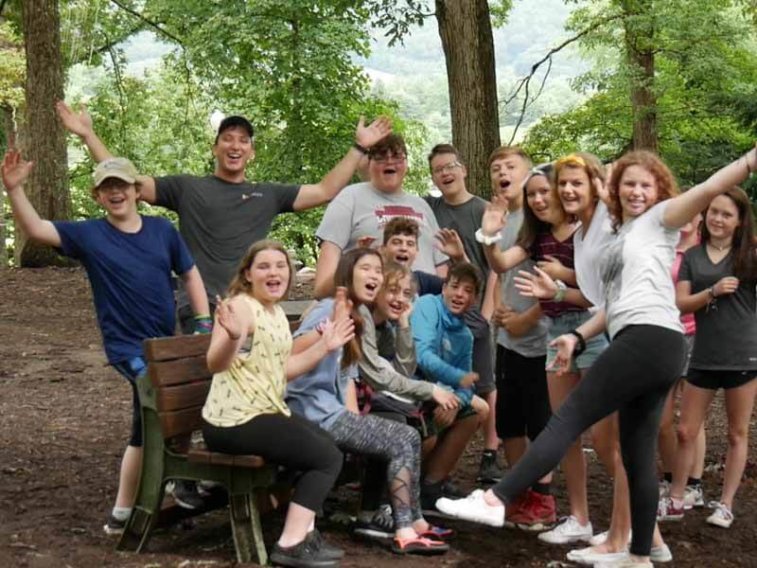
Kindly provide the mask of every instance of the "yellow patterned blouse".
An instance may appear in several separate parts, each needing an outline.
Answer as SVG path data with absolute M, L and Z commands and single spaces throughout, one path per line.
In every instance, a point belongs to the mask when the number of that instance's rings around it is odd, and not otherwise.
M 255 331 L 242 347 L 227 370 L 214 375 L 209 393 L 202 412 L 203 418 L 209 423 L 219 427 L 230 427 L 242 424 L 259 415 L 280 413 L 290 417 L 291 413 L 284 400 L 286 384 L 285 368 L 292 346 L 292 337 L 285 313 L 279 305 L 275 306 L 273 313 L 269 312 L 254 298 L 244 294 L 243 298 L 254 314 Z

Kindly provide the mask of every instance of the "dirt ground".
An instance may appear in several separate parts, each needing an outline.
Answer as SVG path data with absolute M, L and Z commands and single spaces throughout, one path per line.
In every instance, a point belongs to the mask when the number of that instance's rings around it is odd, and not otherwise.
M 206 515 L 191 526 L 176 527 L 154 536 L 147 554 L 116 553 L 114 539 L 103 534 L 102 525 L 113 502 L 121 453 L 126 443 L 130 416 L 130 395 L 127 383 L 105 364 L 85 275 L 79 268 L 0 271 L 0 482 L 0 566 L 57 567 L 187 567 L 233 565 L 234 554 L 226 512 L 219 511 Z M 449 522 L 459 533 L 449 554 L 431 561 L 398 557 L 379 545 L 352 541 L 343 525 L 325 522 L 320 524 L 330 541 L 348 551 L 343 566 L 388 567 L 398 562 L 410 567 L 425 565 L 508 566 L 560 566 L 569 547 L 542 546 L 534 536 L 514 531 L 482 528 L 463 523 Z M 751 425 L 750 464 L 735 507 L 736 521 L 729 531 L 706 525 L 707 510 L 693 510 L 683 522 L 663 524 L 663 532 L 675 555 L 674 567 L 757 566 L 757 500 L 755 439 L 757 431 L 754 419 Z M 726 439 L 723 410 L 719 402 L 709 417 L 708 470 L 704 479 L 706 499 L 717 498 L 722 474 L 717 466 L 724 455 Z M 595 530 L 607 528 L 612 494 L 608 478 L 592 456 L 590 467 L 590 501 Z M 470 488 L 474 483 L 478 452 L 475 446 L 465 455 L 457 477 L 462 486 Z M 282 522 L 275 512 L 264 519 L 270 547 Z M 339 502 L 347 509 L 354 504 L 356 493 L 348 489 L 339 492 Z M 565 512 L 565 499 L 559 499 L 560 509 Z M 556 493 L 563 495 L 561 480 Z

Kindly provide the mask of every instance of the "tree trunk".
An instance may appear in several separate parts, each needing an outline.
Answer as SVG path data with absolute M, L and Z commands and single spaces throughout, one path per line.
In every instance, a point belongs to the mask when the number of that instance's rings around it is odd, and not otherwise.
M 65 135 L 56 115 L 54 107 L 55 100 L 63 100 L 63 78 L 59 26 L 58 0 L 23 0 L 22 9 L 26 63 L 26 109 L 24 125 L 26 132 L 21 148 L 24 155 L 36 164 L 25 187 L 28 197 L 42 218 L 53 220 L 66 219 L 71 215 L 67 179 L 67 153 Z M 15 245 L 15 256 L 18 266 L 37 267 L 63 263 L 61 258 L 52 249 L 29 242 L 25 235 L 17 231 Z
M 656 96 L 654 90 L 655 61 L 654 54 L 654 27 L 652 7 L 650 0 L 622 0 L 622 7 L 626 15 L 624 19 L 625 45 L 630 74 L 630 94 L 633 116 L 633 148 L 637 150 L 643 149 L 658 152 L 657 111 Z
M 468 169 L 468 190 L 487 199 L 490 194 L 490 184 L 487 160 L 490 153 L 500 145 L 499 122 L 493 38 L 487 0 L 436 0 L 436 17 L 446 61 L 451 116 L 453 144 L 457 147 Z

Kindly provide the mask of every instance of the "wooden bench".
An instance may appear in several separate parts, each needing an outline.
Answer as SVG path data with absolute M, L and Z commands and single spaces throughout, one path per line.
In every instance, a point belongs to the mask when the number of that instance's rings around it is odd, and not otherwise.
M 201 411 L 210 388 L 212 374 L 208 371 L 205 358 L 210 341 L 210 335 L 193 335 L 146 340 L 143 348 L 148 365 L 148 373 L 137 381 L 142 410 L 143 428 L 143 461 L 139 487 L 134 507 L 117 548 L 139 552 L 144 550 L 155 526 L 176 520 L 178 512 L 182 517 L 206 512 L 211 506 L 200 511 L 161 511 L 166 481 L 173 479 L 219 482 L 227 490 L 233 538 L 238 562 L 251 562 L 254 547 L 259 564 L 265 565 L 268 560 L 256 500 L 274 481 L 274 469 L 258 456 L 235 456 L 212 452 L 204 448 L 193 448 L 182 452 L 174 442 L 177 437 L 184 439 L 201 428 Z

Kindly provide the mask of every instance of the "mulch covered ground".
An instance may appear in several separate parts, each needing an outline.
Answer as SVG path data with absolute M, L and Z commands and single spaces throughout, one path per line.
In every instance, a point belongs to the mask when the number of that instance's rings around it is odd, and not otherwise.
M 127 439 L 130 415 L 130 394 L 126 382 L 105 365 L 85 274 L 79 269 L 0 270 L 0 566 L 57 567 L 145 566 L 156 567 L 233 566 L 234 554 L 226 512 L 217 511 L 187 525 L 172 528 L 155 536 L 146 555 L 115 552 L 115 541 L 103 533 L 102 526 L 114 499 L 120 457 Z M 344 566 L 386 567 L 395 565 L 538 566 L 559 566 L 568 548 L 543 546 L 534 536 L 514 531 L 482 528 L 462 523 L 449 523 L 460 532 L 449 555 L 432 560 L 400 558 L 378 545 L 351 540 L 346 528 L 336 523 L 321 523 L 329 540 L 347 550 Z M 750 465 L 735 508 L 736 520 L 730 531 L 706 525 L 707 510 L 692 511 L 683 522 L 663 524 L 663 532 L 675 555 L 674 566 L 757 566 L 757 471 Z M 708 470 L 705 480 L 706 499 L 717 498 L 721 472 L 719 468 L 726 444 L 724 415 L 720 403 L 712 409 L 708 424 Z M 591 463 L 590 501 L 595 529 L 606 529 L 611 505 L 610 482 L 595 459 Z M 463 487 L 473 487 L 478 455 L 477 444 L 464 457 L 457 478 Z M 275 539 L 282 520 L 275 512 L 264 519 L 269 546 Z M 337 500 L 346 510 L 354 505 L 356 493 L 347 487 L 337 492 Z M 750 462 L 756 462 L 755 441 L 757 431 L 754 420 L 751 426 Z

